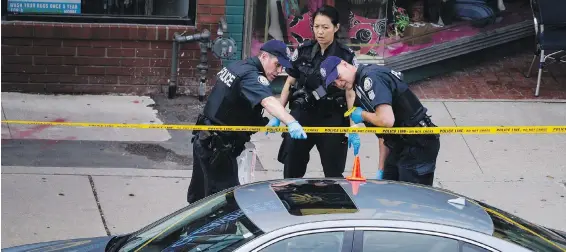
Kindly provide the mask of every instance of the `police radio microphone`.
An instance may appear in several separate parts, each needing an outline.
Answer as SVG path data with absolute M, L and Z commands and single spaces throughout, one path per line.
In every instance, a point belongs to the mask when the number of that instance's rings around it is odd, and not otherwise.
M 323 85 L 319 85 L 319 87 L 318 87 L 314 90 L 312 92 L 313 95 L 316 100 L 320 100 L 320 99 L 325 97 L 327 93 Z

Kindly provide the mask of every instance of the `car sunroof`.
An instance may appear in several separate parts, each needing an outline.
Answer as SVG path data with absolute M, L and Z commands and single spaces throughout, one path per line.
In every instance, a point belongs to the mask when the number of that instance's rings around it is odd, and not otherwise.
M 272 188 L 284 205 L 290 214 L 298 216 L 330 214 L 356 213 L 358 210 L 349 196 L 340 184 L 335 183 L 335 181 L 321 180 L 299 180 L 299 181 L 276 183 L 271 184 Z

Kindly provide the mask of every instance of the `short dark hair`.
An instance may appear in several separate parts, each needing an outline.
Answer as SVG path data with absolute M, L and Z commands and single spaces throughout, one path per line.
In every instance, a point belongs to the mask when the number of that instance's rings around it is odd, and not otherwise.
M 314 25 L 314 20 L 318 15 L 322 15 L 328 17 L 331 21 L 331 23 L 335 26 L 337 26 L 339 22 L 339 14 L 338 10 L 334 7 L 329 5 L 323 5 L 314 12 L 312 16 L 312 22 Z M 334 34 L 334 38 L 338 38 L 338 32 L 337 30 Z

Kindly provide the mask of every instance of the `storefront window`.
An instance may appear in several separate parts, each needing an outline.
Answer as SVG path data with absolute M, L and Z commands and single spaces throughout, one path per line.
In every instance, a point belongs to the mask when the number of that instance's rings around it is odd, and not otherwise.
M 171 23 L 171 20 L 176 20 L 175 24 L 182 24 L 193 25 L 196 6 L 196 0 L 59 0 L 55 1 L 33 0 L 3 0 L 3 4 L 8 20 L 33 20 L 52 21 L 71 22 L 76 19 L 79 22 L 83 22 L 87 19 L 93 19 L 94 22 L 113 22 L 138 23 L 162 23 L 166 20 L 168 21 L 164 23 Z
M 284 41 L 294 50 L 304 39 L 314 39 L 311 28 L 311 17 L 318 7 L 326 4 L 337 8 L 340 15 L 339 41 L 348 45 L 356 52 L 359 63 L 382 63 L 384 59 L 397 56 L 451 41 L 476 35 L 505 26 L 532 19 L 528 0 L 252 0 L 254 8 L 251 49 L 252 56 L 256 54 L 263 43 L 271 39 L 278 39 Z
M 531 9 L 528 0 L 453 0 L 443 1 L 421 0 L 419 1 L 408 1 L 395 7 L 406 12 L 409 17 L 409 22 L 400 34 L 390 34 L 384 42 L 386 46 L 384 53 L 385 58 L 397 56 L 448 42 L 456 42 L 460 39 L 464 40 L 470 37 L 481 35 L 491 36 L 497 34 L 489 33 L 500 28 L 512 25 L 532 19 Z M 434 2 L 438 2 L 436 6 Z

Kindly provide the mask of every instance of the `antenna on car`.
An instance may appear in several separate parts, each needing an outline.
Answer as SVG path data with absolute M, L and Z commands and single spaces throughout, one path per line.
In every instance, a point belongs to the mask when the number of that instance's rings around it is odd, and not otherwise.
M 465 207 L 466 203 L 466 201 L 463 197 L 459 197 L 457 198 L 448 200 L 448 203 L 457 208 L 461 210 Z

